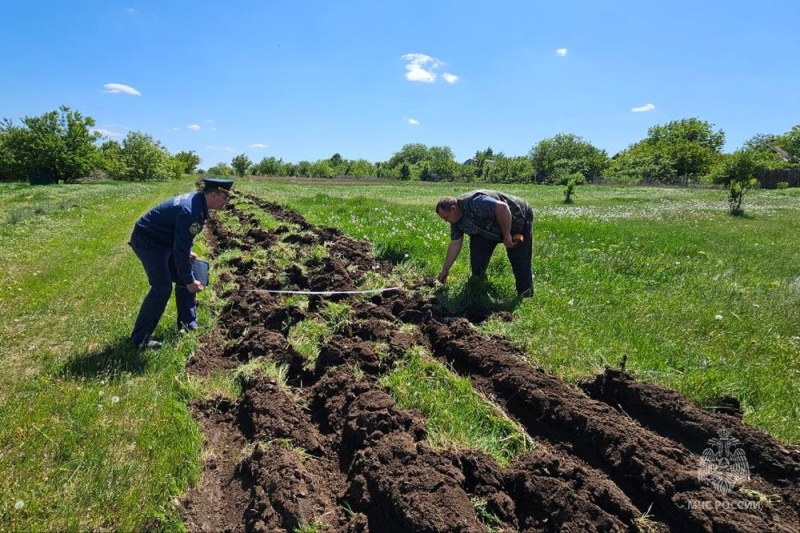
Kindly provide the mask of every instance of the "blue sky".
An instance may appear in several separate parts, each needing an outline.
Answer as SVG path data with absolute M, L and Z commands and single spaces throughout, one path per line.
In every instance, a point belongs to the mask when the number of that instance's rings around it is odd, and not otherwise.
M 646 136 L 648 127 L 695 115 L 726 131 L 726 151 L 734 150 L 755 133 L 784 133 L 800 122 L 800 4 L 797 0 L 748 2 L 738 0 L 648 1 L 424 1 L 381 2 L 361 0 L 319 1 L 260 0 L 218 2 L 89 0 L 76 2 L 30 1 L 5 3 L 2 10 L 0 116 L 15 120 L 68 106 L 94 118 L 100 131 L 119 141 L 131 130 L 150 134 L 173 152 L 192 149 L 202 158 L 201 169 L 245 152 L 254 162 L 268 155 L 295 162 L 329 157 L 337 152 L 349 159 L 386 160 L 406 142 L 450 146 L 460 161 L 489 146 L 508 155 L 525 155 L 536 142 L 561 132 L 578 134 L 611 155 Z

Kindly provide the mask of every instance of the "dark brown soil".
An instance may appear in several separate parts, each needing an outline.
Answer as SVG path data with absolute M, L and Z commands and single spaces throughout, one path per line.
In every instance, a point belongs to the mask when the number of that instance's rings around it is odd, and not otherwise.
M 726 412 L 705 412 L 674 391 L 638 382 L 613 368 L 577 389 L 526 363 L 520 348 L 503 338 L 481 336 L 467 319 L 443 316 L 433 301 L 408 290 L 363 296 L 321 295 L 310 298 L 306 309 L 286 304 L 286 295 L 257 292 L 263 290 L 353 291 L 368 272 L 388 273 L 393 265 L 375 260 L 369 244 L 351 239 L 334 229 L 311 226 L 298 214 L 254 197 L 243 197 L 226 211 L 245 228 L 235 235 L 219 223 L 210 223 L 212 249 L 254 251 L 278 245 L 296 249 L 298 262 L 281 273 L 270 261 L 240 260 L 223 280 L 225 305 L 199 353 L 189 363 L 188 372 L 202 376 L 262 357 L 288 367 L 288 387 L 264 376 L 245 383 L 240 399 L 192 403 L 206 440 L 203 479 L 182 501 L 182 514 L 189 531 L 424 531 L 800 531 L 800 454 L 741 421 L 735 400 L 728 401 Z M 424 345 L 519 423 L 538 446 L 504 467 L 480 451 L 432 449 L 426 442 L 426 422 L 417 412 L 400 409 L 377 382 L 412 345 Z M 292 327 L 304 320 L 318 318 L 323 302 L 346 300 L 351 309 L 349 324 L 323 344 L 313 368 L 291 347 L 286 337 Z M 744 451 L 750 478 L 734 477 L 731 490 L 721 490 L 712 482 L 741 461 Z M 255 217 L 239 209 L 245 202 L 283 223 L 277 229 L 264 229 Z M 729 446 L 715 456 L 707 455 L 713 440 L 729 435 L 738 439 L 738 455 Z M 327 257 L 314 259 L 307 251 L 316 245 L 325 246 Z

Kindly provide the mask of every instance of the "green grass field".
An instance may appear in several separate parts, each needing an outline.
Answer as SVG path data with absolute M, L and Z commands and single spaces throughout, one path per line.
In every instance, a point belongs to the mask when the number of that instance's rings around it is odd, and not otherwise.
M 165 530 L 181 529 L 175 498 L 199 477 L 202 438 L 185 404 L 199 389 L 182 371 L 197 342 L 195 337 L 176 335 L 174 306 L 170 305 L 157 333 L 168 341 L 163 350 L 138 354 L 125 344 L 147 286 L 143 270 L 126 243 L 135 218 L 165 198 L 192 189 L 190 180 L 182 183 L 125 184 L 105 183 L 65 186 L 0 185 L 0 351 L 0 531 L 113 529 L 134 530 L 156 525 Z M 514 312 L 513 322 L 490 321 L 480 326 L 487 332 L 502 333 L 524 347 L 531 362 L 568 380 L 584 379 L 627 356 L 627 368 L 639 378 L 678 389 L 706 407 L 725 395 L 738 397 L 745 409 L 745 419 L 787 443 L 800 443 L 800 254 L 796 237 L 800 228 L 800 190 L 755 191 L 745 199 L 746 217 L 729 217 L 724 191 L 648 188 L 578 187 L 572 205 L 564 205 L 561 187 L 513 185 L 497 188 L 527 198 L 536 212 L 534 259 L 536 296 L 513 308 L 513 278 L 503 251 L 497 250 L 489 270 L 491 283 L 484 304 Z M 312 180 L 243 180 L 237 188 L 296 209 L 312 223 L 336 227 L 353 237 L 371 240 L 379 254 L 403 264 L 411 288 L 420 272 L 431 279 L 439 271 L 449 237 L 448 228 L 432 211 L 437 198 L 471 190 L 470 185 Z M 455 311 L 481 299 L 465 284 L 469 271 L 466 246 L 440 296 L 441 304 Z M 203 323 L 212 321 L 207 306 L 200 310 Z M 203 255 L 202 239 L 195 247 Z M 208 290 L 201 300 L 214 298 Z

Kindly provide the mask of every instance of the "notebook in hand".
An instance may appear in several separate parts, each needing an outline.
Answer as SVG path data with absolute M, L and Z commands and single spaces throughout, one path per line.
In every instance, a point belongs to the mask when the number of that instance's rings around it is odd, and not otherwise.
M 209 283 L 209 275 L 210 265 L 208 262 L 197 259 L 191 263 L 193 272 L 195 279 L 199 281 L 206 287 Z

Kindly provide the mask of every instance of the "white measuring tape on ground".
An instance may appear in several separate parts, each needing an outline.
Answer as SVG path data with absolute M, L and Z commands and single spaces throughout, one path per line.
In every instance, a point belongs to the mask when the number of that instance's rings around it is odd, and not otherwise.
M 403 288 L 398 286 L 399 287 L 391 287 L 376 289 L 341 291 L 307 291 L 285 290 L 252 289 L 247 290 L 243 290 L 240 292 L 250 292 L 276 294 L 288 294 L 311 295 L 328 295 L 351 294 L 367 294 L 401 290 Z

